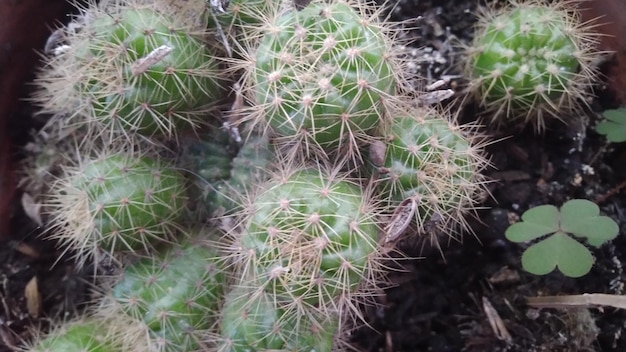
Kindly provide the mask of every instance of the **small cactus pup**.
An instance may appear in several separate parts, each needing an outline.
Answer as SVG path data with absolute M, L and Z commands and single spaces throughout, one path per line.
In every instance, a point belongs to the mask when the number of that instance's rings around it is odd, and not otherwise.
M 314 307 L 321 311 L 351 311 L 354 307 L 352 299 L 361 297 L 361 287 L 365 290 L 374 289 L 378 286 L 376 279 L 382 254 L 378 247 L 379 224 L 377 216 L 379 211 L 372 195 L 341 173 L 321 167 L 316 168 L 296 167 L 277 174 L 260 189 L 244 211 L 243 230 L 236 240 L 234 247 L 237 262 L 241 263 L 242 282 L 277 296 L 287 297 L 285 310 L 300 311 L 306 307 Z
M 137 328 L 130 332 L 149 351 L 169 351 L 173 352 L 202 350 L 199 345 L 203 335 L 209 331 L 217 321 L 217 309 L 223 299 L 223 292 L 228 276 L 225 270 L 225 264 L 213 241 L 215 236 L 212 230 L 203 230 L 195 234 L 191 234 L 188 241 L 168 248 L 164 253 L 143 258 L 127 267 L 118 282 L 114 284 L 110 293 L 102 300 L 99 314 L 112 320 L 121 315 L 130 317 Z
M 173 238 L 177 232 L 178 224 L 186 210 L 185 178 L 168 164 L 154 157 L 138 154 L 136 150 L 101 152 L 92 158 L 88 157 L 77 165 L 65 167 L 64 175 L 55 181 L 47 198 L 51 221 L 50 236 L 58 240 L 67 250 L 75 251 L 78 261 L 82 263 L 86 259 L 93 259 L 100 249 L 107 251 L 150 249 L 156 243 Z
M 227 7 L 223 9 L 223 13 L 216 14 L 216 18 L 225 31 L 227 31 L 232 27 L 236 27 L 240 30 L 244 30 L 248 27 L 260 24 L 264 18 L 270 17 L 279 9 L 282 0 L 230 0 Z M 209 26 L 215 26 L 216 24 L 212 18 L 209 22 Z
M 437 234 L 441 233 L 453 237 L 457 230 L 466 229 L 465 215 L 473 210 L 480 194 L 484 189 L 485 180 L 481 173 L 487 162 L 481 152 L 481 144 L 475 141 L 475 131 L 470 127 L 463 128 L 449 121 L 447 116 L 434 110 L 418 108 L 393 111 L 394 119 L 389 129 L 383 133 L 386 140 L 381 156 L 373 159 L 374 166 L 383 198 L 388 200 L 389 211 L 395 213 L 386 229 L 388 239 L 399 236 L 403 226 L 408 225 L 413 216 L 419 233 L 431 233 L 433 241 L 437 239 Z M 427 231 L 430 225 L 436 231 Z
M 534 126 L 537 131 L 545 129 L 546 117 L 560 117 L 566 110 L 574 108 L 584 100 L 587 90 L 597 76 L 597 70 L 594 64 L 598 56 L 596 45 L 598 34 L 591 31 L 594 26 L 580 21 L 579 15 L 574 7 L 575 1 L 558 1 L 528 0 L 519 2 L 513 1 L 502 9 L 489 8 L 480 16 L 472 45 L 467 48 L 468 59 L 465 73 L 472 79 L 471 84 L 481 103 L 489 112 L 493 112 L 493 123 L 503 124 L 512 120 L 521 120 Z
M 93 352 L 124 352 L 124 346 L 109 322 L 93 318 L 81 318 L 81 319 L 68 322 L 61 325 L 55 328 L 50 332 L 28 346 L 24 351 L 35 352 L 66 352 L 70 351 Z
M 216 195 L 231 174 L 232 162 L 238 151 L 238 145 L 232 141 L 228 132 L 221 128 L 216 127 L 189 137 L 184 136 L 180 140 L 180 151 L 177 166 L 189 174 L 191 181 L 191 186 L 188 191 L 190 200 L 190 207 L 193 211 L 195 217 L 199 219 L 203 218 L 214 213 L 219 206 L 216 200 Z
M 269 178 L 275 163 L 276 155 L 267 135 L 250 134 L 239 150 L 237 154 L 233 159 L 231 165 L 230 177 L 215 189 L 215 193 L 211 198 L 215 207 L 219 208 L 216 214 L 230 215 L 240 209 L 245 202 L 245 198 L 254 191 L 255 187 L 264 182 Z
M 91 3 L 82 10 L 82 15 L 66 28 L 60 29 L 66 43 L 58 47 L 58 54 L 46 59 L 46 63 L 36 82 L 40 89 L 34 99 L 40 103 L 42 110 L 70 120 L 69 124 L 88 126 L 88 130 L 97 135 L 129 136 L 136 133 L 146 136 L 162 135 L 173 138 L 177 130 L 203 123 L 210 105 L 214 104 L 220 96 L 219 73 L 217 62 L 195 27 L 185 23 L 186 19 L 174 12 L 168 13 L 160 12 L 158 5 L 139 0 L 111 1 L 100 4 Z
M 199 134 L 201 138 L 183 142 L 181 166 L 192 174 L 193 182 L 190 195 L 196 206 L 196 213 L 203 218 L 209 217 L 216 218 L 235 212 L 244 203 L 243 199 L 255 186 L 266 179 L 275 157 L 272 147 L 267 136 L 255 134 L 248 137 L 240 147 L 230 140 L 230 135 L 225 129 L 213 129 L 206 134 Z
M 307 352 L 316 351 L 331 351 L 338 326 L 338 320 L 335 315 L 324 316 L 312 310 L 308 311 L 306 317 L 301 317 L 295 312 L 291 312 L 281 309 L 281 301 L 269 293 L 259 292 L 245 286 L 235 286 L 226 296 L 224 305 L 221 312 L 220 328 L 221 336 L 215 339 L 219 342 L 219 351 L 228 352 L 237 352 L 271 350 Z
M 295 156 L 326 158 L 330 155 L 360 160 L 359 147 L 369 140 L 383 120 L 383 101 L 394 96 L 398 85 L 399 65 L 392 55 L 389 25 L 379 21 L 377 10 L 355 1 L 339 1 L 328 3 L 321 1 L 314 1 L 300 11 L 290 9 L 264 21 L 261 28 L 262 38 L 258 47 L 251 55 L 246 81 L 254 107 L 249 119 L 276 135 L 276 143 L 287 146 L 287 151 Z

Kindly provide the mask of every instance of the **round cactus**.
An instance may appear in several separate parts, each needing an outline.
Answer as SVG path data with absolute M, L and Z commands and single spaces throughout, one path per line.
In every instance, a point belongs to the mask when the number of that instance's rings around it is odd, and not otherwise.
M 337 319 L 330 316 L 324 317 L 311 311 L 305 317 L 299 316 L 293 312 L 289 313 L 280 308 L 280 304 L 275 296 L 252 290 L 248 287 L 237 286 L 226 296 L 220 323 L 221 333 L 220 342 L 222 346 L 220 350 L 236 352 L 267 350 L 276 350 L 300 352 L 321 351 L 331 351 L 335 334 L 337 330 Z
M 330 154 L 338 154 L 342 157 L 360 158 L 358 147 L 369 140 L 383 118 L 383 100 L 394 95 L 398 83 L 396 63 L 389 54 L 391 50 L 384 26 L 373 16 L 366 15 L 367 9 L 362 5 L 340 1 L 331 4 L 315 1 L 300 11 L 287 11 L 272 19 L 266 20 L 263 37 L 251 61 L 254 65 L 249 74 L 252 93 L 256 112 L 250 115 L 255 122 L 271 129 L 278 137 L 277 142 L 283 142 L 299 155 L 325 157 Z
M 120 281 L 115 284 L 109 297 L 102 302 L 102 313 L 111 318 L 121 313 L 130 317 L 147 329 L 147 334 L 140 334 L 140 338 L 149 338 L 144 344 L 149 346 L 149 351 L 195 351 L 202 336 L 218 320 L 216 311 L 223 298 L 222 296 L 227 277 L 224 270 L 224 264 L 213 244 L 205 238 L 192 236 L 192 240 L 169 249 L 165 254 L 145 258 L 127 267 Z
M 323 309 L 327 306 L 339 304 L 337 300 L 349 300 L 361 283 L 368 284 L 379 255 L 377 246 L 378 234 L 377 212 L 371 196 L 361 190 L 358 184 L 353 183 L 341 175 L 317 169 L 301 169 L 288 172 L 271 180 L 253 200 L 250 207 L 245 230 L 239 239 L 237 247 L 241 252 L 245 275 L 251 274 L 250 280 L 267 291 L 279 295 L 286 295 L 295 310 L 302 305 L 313 305 Z
M 34 343 L 27 350 L 31 352 L 66 352 L 71 351 L 94 352 L 124 352 L 123 345 L 111 333 L 110 326 L 103 322 L 92 319 L 83 319 L 64 324 L 55 329 L 40 340 Z
M 487 163 L 480 153 L 480 146 L 472 142 L 469 132 L 449 122 L 445 116 L 438 115 L 436 111 L 409 110 L 396 116 L 389 130 L 385 132 L 386 142 L 385 154 L 381 164 L 377 165 L 380 185 L 382 190 L 382 198 L 389 199 L 392 209 L 405 199 L 412 199 L 415 203 L 415 216 L 419 230 L 423 231 L 427 223 L 436 224 L 446 235 L 450 235 L 458 224 L 465 226 L 464 215 L 472 210 L 478 194 L 483 188 L 484 181 L 480 173 Z
M 215 103 L 220 94 L 219 73 L 216 61 L 207 47 L 198 36 L 194 36 L 191 27 L 185 25 L 185 19 L 173 13 L 160 13 L 158 5 L 142 4 L 141 0 L 122 3 L 114 1 L 100 5 L 90 5 L 71 28 L 81 27 L 77 30 L 64 29 L 67 44 L 62 52 L 49 59 L 37 82 L 41 89 L 36 98 L 46 112 L 70 114 L 72 123 L 80 125 L 87 124 L 92 132 L 105 135 L 115 133 L 125 136 L 134 133 L 150 136 L 157 135 L 174 136 L 177 129 L 197 125 L 205 117 L 208 105 Z
M 534 125 L 537 130 L 543 129 L 545 124 L 544 116 L 558 116 L 562 109 L 574 107 L 576 102 L 585 96 L 587 87 L 591 84 L 596 75 L 595 69 L 592 63 L 597 56 L 594 50 L 597 34 L 591 33 L 589 24 L 582 24 L 569 2 L 555 2 L 547 4 L 540 0 L 532 0 L 521 3 L 515 2 L 503 9 L 488 9 L 479 20 L 479 26 L 472 45 L 467 51 L 469 58 L 466 71 L 473 80 L 472 85 L 480 97 L 482 105 L 495 113 L 493 119 L 498 123 L 513 119 L 521 118 Z
M 172 237 L 178 227 L 177 222 L 184 213 L 186 202 L 184 177 L 163 163 L 146 156 L 134 156 L 129 152 L 111 153 L 107 152 L 96 158 L 83 161 L 78 167 L 66 167 L 65 176 L 58 179 L 52 186 L 49 205 L 52 218 L 51 236 L 58 239 L 62 245 L 71 250 L 76 250 L 79 262 L 97 253 L 100 248 L 110 251 L 151 248 L 153 243 Z

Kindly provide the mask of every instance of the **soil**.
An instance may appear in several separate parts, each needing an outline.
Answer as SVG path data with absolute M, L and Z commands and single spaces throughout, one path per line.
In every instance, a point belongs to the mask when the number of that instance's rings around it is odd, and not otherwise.
M 466 234 L 462 243 L 443 244 L 443 256 L 437 249 L 419 245 L 412 239 L 399 244 L 399 249 L 411 256 L 420 258 L 403 263 L 405 272 L 391 274 L 392 284 L 380 298 L 381 308 L 364 310 L 368 326 L 355 331 L 351 340 L 360 351 L 495 351 L 626 351 L 626 311 L 607 307 L 568 309 L 538 309 L 527 306 L 527 297 L 591 293 L 623 294 L 626 278 L 621 265 L 626 261 L 626 236 L 620 234 L 613 242 L 593 251 L 597 260 L 590 274 L 573 280 L 557 273 L 541 276 L 530 275 L 521 268 L 520 259 L 524 247 L 504 240 L 505 229 L 527 209 L 544 204 L 559 205 L 570 199 L 581 198 L 596 201 L 603 213 L 619 223 L 620 228 L 626 228 L 626 197 L 621 192 L 626 184 L 626 145 L 608 144 L 605 138 L 595 133 L 594 126 L 603 110 L 619 107 L 615 95 L 599 83 L 595 92 L 597 96 L 583 113 L 551 122 L 544 134 L 537 135 L 531 130 L 513 126 L 497 130 L 487 126 L 483 132 L 498 141 L 486 147 L 493 165 L 485 172 L 493 181 L 489 186 L 490 194 L 472 224 L 473 233 Z M 88 302 L 92 268 L 76 271 L 70 257 L 61 255 L 52 242 L 42 240 L 39 236 L 43 230 L 25 213 L 18 194 L 13 206 L 11 239 L 0 244 L 0 352 L 13 350 L 22 338 L 27 338 L 32 329 L 45 328 L 52 319 L 71 316 Z M 400 0 L 390 16 L 395 20 L 406 20 L 404 38 L 413 40 L 407 53 L 416 60 L 413 69 L 424 78 L 417 85 L 429 84 L 445 75 L 460 75 L 457 65 L 460 53 L 450 44 L 470 41 L 478 2 L 471 0 Z M 11 118 L 12 126 L 24 138 L 14 139 L 16 150 L 27 142 L 25 130 L 33 125 L 33 107 L 23 103 L 22 109 Z M 464 107 L 460 116 L 463 121 L 473 121 L 478 108 L 470 104 Z M 465 83 L 460 77 L 450 84 L 461 95 Z M 32 278 L 37 280 L 39 297 L 32 299 Z M 608 72 L 612 64 L 610 60 L 603 65 L 603 72 Z M 491 323 L 500 323 L 500 329 L 495 329 Z

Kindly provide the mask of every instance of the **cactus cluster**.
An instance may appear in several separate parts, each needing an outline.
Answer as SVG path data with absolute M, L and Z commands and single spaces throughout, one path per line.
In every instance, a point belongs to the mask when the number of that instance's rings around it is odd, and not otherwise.
M 233 285 L 224 307 L 221 324 L 223 345 L 244 346 L 253 344 L 258 348 L 294 349 L 299 351 L 316 350 L 316 345 L 331 346 L 338 331 L 342 315 L 357 316 L 354 301 L 359 290 L 365 288 L 372 289 L 377 283 L 375 279 L 382 255 L 378 247 L 379 227 L 377 208 L 371 196 L 359 184 L 344 174 L 320 167 L 314 168 L 291 167 L 278 173 L 262 186 L 258 194 L 254 196 L 244 212 L 242 231 L 233 244 L 232 254 L 239 266 L 233 271 L 238 279 Z
M 231 1 L 229 9 L 218 9 L 226 2 L 197 0 L 104 0 L 87 4 L 78 19 L 61 31 L 63 38 L 37 80 L 40 91 L 36 98 L 43 111 L 54 115 L 46 130 L 58 141 L 75 147 L 50 187 L 32 189 L 37 199 L 45 199 L 47 232 L 83 264 L 92 260 L 97 267 L 102 253 L 117 259 L 121 274 L 115 276 L 87 317 L 54 331 L 32 347 L 32 351 L 303 351 L 346 351 L 345 340 L 351 326 L 361 320 L 360 303 L 375 303 L 373 298 L 384 283 L 389 251 L 412 231 L 428 235 L 433 244 L 469 230 L 464 219 L 475 207 L 486 182 L 480 173 L 487 163 L 473 127 L 460 127 L 446 110 L 413 106 L 404 95 L 404 63 L 395 55 L 392 25 L 381 18 L 379 7 L 356 0 L 313 0 L 301 8 L 286 0 Z M 574 19 L 533 2 L 516 5 L 508 20 L 494 16 L 476 39 L 471 73 L 489 108 L 502 103 L 503 110 L 549 111 L 569 99 L 591 70 L 586 39 L 577 42 Z M 224 120 L 208 110 L 221 99 L 219 82 L 226 76 L 243 87 Z M 41 170 L 59 170 L 38 165 L 30 181 L 40 179 Z M 223 45 L 234 45 L 236 52 L 227 54 Z M 192 126 L 196 130 L 183 135 L 182 128 Z
M 122 352 L 123 344 L 111 334 L 112 330 L 109 327 L 106 322 L 89 319 L 81 319 L 74 321 L 68 322 L 58 327 L 33 345 L 28 347 L 28 350 L 32 352 L 58 352 L 77 351 L 100 352 Z

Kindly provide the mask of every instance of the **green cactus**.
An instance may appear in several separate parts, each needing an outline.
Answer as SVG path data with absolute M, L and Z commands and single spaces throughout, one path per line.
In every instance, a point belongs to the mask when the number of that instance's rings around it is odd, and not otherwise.
M 251 202 L 246 212 L 245 229 L 235 247 L 239 248 L 245 280 L 256 283 L 268 292 L 289 296 L 294 310 L 303 305 L 313 305 L 322 308 L 339 304 L 338 300 L 348 301 L 360 284 L 369 284 L 379 256 L 377 244 L 379 230 L 376 207 L 371 195 L 361 190 L 359 185 L 350 181 L 336 172 L 305 168 L 290 170 L 273 178 Z
M 251 134 L 241 147 L 237 155 L 232 161 L 232 166 L 230 177 L 225 183 L 222 188 L 223 193 L 218 192 L 220 200 L 218 203 L 229 213 L 238 209 L 244 201 L 243 197 L 245 197 L 254 190 L 256 186 L 265 181 L 270 177 L 270 173 L 276 160 L 276 155 L 273 147 L 270 143 L 267 135 Z
M 276 297 L 268 294 L 256 292 L 246 287 L 240 286 L 233 289 L 226 297 L 224 306 L 222 310 L 220 343 L 222 352 L 237 352 L 269 350 L 300 352 L 325 351 L 332 351 L 334 335 L 337 331 L 337 319 L 332 316 L 322 316 L 313 312 L 309 312 L 306 317 L 301 317 L 296 314 L 286 312 L 279 307 Z
M 264 23 L 264 35 L 250 62 L 254 65 L 249 74 L 249 84 L 256 111 L 250 115 L 254 121 L 278 135 L 277 141 L 288 145 L 291 151 L 299 155 L 325 157 L 331 153 L 350 158 L 361 158 L 358 147 L 369 140 L 384 117 L 382 101 L 394 95 L 398 83 L 396 62 L 392 59 L 390 46 L 384 24 L 379 22 L 375 16 L 365 15 L 370 8 L 356 3 L 340 1 L 329 4 L 319 1 L 314 1 L 300 11 L 287 11 Z
M 448 121 L 446 116 L 430 110 L 409 110 L 404 112 L 398 112 L 389 130 L 385 132 L 386 146 L 383 162 L 378 166 L 379 182 L 383 198 L 388 199 L 392 209 L 405 199 L 414 199 L 416 204 L 415 215 L 420 232 L 429 221 L 435 221 L 446 235 L 454 234 L 455 225 L 465 226 L 464 215 L 472 210 L 478 194 L 483 189 L 484 179 L 479 173 L 487 164 L 486 160 L 481 156 L 479 144 L 473 142 L 470 130 L 461 128 Z
M 87 7 L 77 23 L 83 27 L 78 31 L 64 30 L 68 46 L 65 51 L 48 59 L 44 70 L 36 82 L 41 89 L 35 99 L 40 102 L 45 112 L 70 114 L 70 124 L 87 125 L 93 133 L 102 135 L 119 134 L 126 136 L 137 133 L 148 136 L 159 135 L 174 137 L 177 130 L 202 123 L 209 105 L 214 104 L 220 96 L 219 75 L 218 65 L 205 43 L 185 23 L 185 19 L 173 13 L 159 12 L 156 4 L 142 4 L 141 0 L 123 2 L 113 1 Z
M 231 139 L 227 131 L 220 128 L 212 128 L 208 132 L 199 134 L 187 139 L 183 139 L 181 143 L 180 162 L 180 166 L 205 180 L 210 183 L 229 178 L 231 174 L 232 162 L 233 158 L 237 155 L 238 147 Z
M 568 2 L 555 2 L 548 4 L 540 0 L 532 0 L 520 3 L 514 2 L 503 9 L 490 9 L 480 17 L 473 44 L 468 49 L 467 75 L 473 79 L 473 88 L 480 97 L 482 105 L 494 113 L 493 122 L 501 123 L 514 119 L 521 118 L 534 125 L 537 130 L 543 129 L 545 124 L 544 117 L 552 115 L 558 117 L 563 109 L 572 107 L 586 94 L 586 89 L 592 82 L 597 74 L 592 62 L 596 59 L 595 44 L 598 36 L 590 31 L 591 26 L 580 22 L 578 15 Z
M 226 131 L 220 129 L 205 135 L 201 135 L 201 140 L 190 141 L 183 150 L 183 167 L 193 173 L 197 177 L 192 190 L 197 196 L 195 201 L 199 203 L 200 216 L 208 215 L 214 217 L 233 213 L 243 204 L 243 198 L 259 183 L 266 179 L 275 156 L 267 136 L 251 135 L 239 149 L 230 141 L 230 137 Z
M 278 8 L 282 0 L 231 0 L 224 12 L 216 16 L 221 26 L 227 29 L 233 26 L 236 26 L 240 29 L 246 29 L 246 27 L 252 26 L 260 24 L 263 20 L 265 18 L 272 15 Z M 209 26 L 215 26 L 215 22 L 211 20 L 209 22 Z
M 109 325 L 103 321 L 98 321 L 94 319 L 82 319 L 66 323 L 54 329 L 40 340 L 35 342 L 26 349 L 30 352 L 66 352 L 70 351 L 93 352 L 124 352 L 123 347 L 114 336 L 110 334 L 111 330 Z
M 110 251 L 151 248 L 155 242 L 171 238 L 175 233 L 186 206 L 185 181 L 183 176 L 163 163 L 146 156 L 136 156 L 131 152 L 105 152 L 97 158 L 84 160 L 78 167 L 66 167 L 65 177 L 60 178 L 52 185 L 49 204 L 51 215 L 51 237 L 58 239 L 62 245 L 77 252 L 78 261 L 82 262 L 96 254 L 100 248 Z
M 201 236 L 189 236 L 193 239 L 171 248 L 164 254 L 154 257 L 147 257 L 127 267 L 120 281 L 116 283 L 112 290 L 110 299 L 103 302 L 102 313 L 109 317 L 122 313 L 145 325 L 148 331 L 148 341 L 144 343 L 152 347 L 148 350 L 171 351 L 193 351 L 197 349 L 203 333 L 210 329 L 217 320 L 217 308 L 221 301 L 227 278 L 224 268 L 224 263 L 210 239 L 213 234 L 201 234 Z

